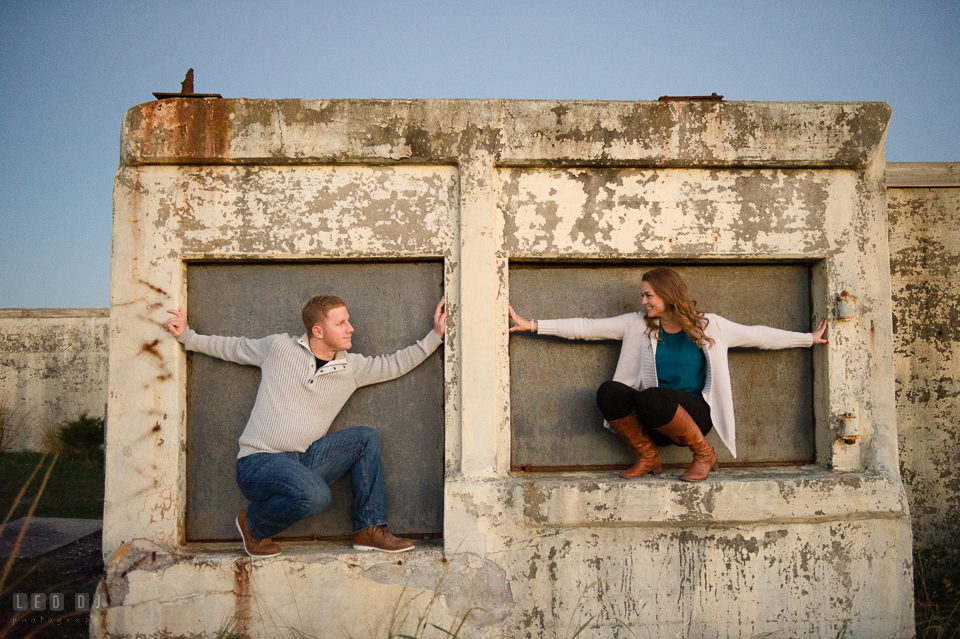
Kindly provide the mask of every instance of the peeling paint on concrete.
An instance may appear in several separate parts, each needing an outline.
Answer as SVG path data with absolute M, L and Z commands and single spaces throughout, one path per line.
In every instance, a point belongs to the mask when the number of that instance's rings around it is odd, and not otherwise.
M 394 563 L 378 563 L 365 571 L 365 576 L 379 583 L 415 588 L 434 593 L 443 598 L 443 603 L 454 618 L 462 618 L 469 614 L 471 626 L 482 628 L 503 622 L 514 610 L 514 601 L 506 574 L 502 567 L 493 561 L 467 553 L 458 553 L 437 563 L 435 558 L 418 554 L 406 559 L 399 559 Z
M 457 178 L 454 169 L 442 167 L 424 169 L 417 167 L 364 167 L 288 168 L 266 167 L 179 169 L 155 169 L 149 182 L 138 181 L 138 198 L 145 209 L 155 211 L 151 224 L 156 230 L 155 245 L 167 248 L 156 259 L 165 258 L 171 249 L 181 254 L 208 255 L 258 255 L 263 253 L 303 255 L 325 255 L 438 254 L 446 244 L 452 205 L 456 202 Z M 171 234 L 179 240 L 179 246 L 170 245 Z M 162 291 L 162 284 L 150 283 L 155 291 Z
M 762 171 L 582 169 L 544 170 L 505 169 L 501 178 L 504 198 L 500 205 L 506 221 L 503 251 L 515 256 L 558 255 L 572 254 L 601 257 L 654 255 L 671 257 L 773 253 L 816 254 L 828 250 L 824 222 L 843 193 L 830 185 L 842 177 L 842 172 L 808 171 Z

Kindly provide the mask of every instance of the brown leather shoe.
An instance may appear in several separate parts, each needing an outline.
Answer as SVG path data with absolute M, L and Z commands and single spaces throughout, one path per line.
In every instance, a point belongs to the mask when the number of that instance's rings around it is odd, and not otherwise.
M 236 524 L 242 538 L 244 549 L 250 557 L 257 558 L 264 558 L 273 557 L 281 554 L 281 549 L 279 545 L 270 538 L 261 540 L 255 538 L 249 528 L 245 509 L 239 515 L 236 520 Z
M 620 476 L 627 478 L 637 478 L 649 473 L 657 475 L 662 472 L 661 458 L 652 440 L 639 423 L 635 413 L 632 413 L 626 417 L 608 422 L 613 430 L 628 443 L 631 448 L 641 457 L 632 467 L 621 472 Z
M 688 446 L 693 453 L 693 463 L 680 478 L 685 481 L 692 482 L 701 481 L 705 479 L 716 464 L 717 456 L 712 446 L 707 442 L 699 428 L 682 406 L 678 406 L 677 412 L 669 423 L 657 429 L 657 431 L 669 437 L 677 443 Z
M 398 553 L 408 551 L 414 548 L 413 541 L 398 538 L 389 533 L 384 525 L 380 525 L 364 529 L 355 533 L 353 537 L 353 548 L 356 550 L 376 550 L 391 553 Z

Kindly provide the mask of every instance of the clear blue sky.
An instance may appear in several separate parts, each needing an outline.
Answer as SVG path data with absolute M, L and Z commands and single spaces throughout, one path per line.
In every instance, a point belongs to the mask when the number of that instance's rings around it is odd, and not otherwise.
M 108 307 L 112 180 L 117 167 L 120 124 L 126 109 L 152 99 L 152 91 L 178 91 L 187 68 L 195 68 L 195 91 L 250 98 L 465 98 L 648 100 L 664 95 L 723 94 L 726 100 L 819 101 L 886 101 L 894 113 L 887 141 L 887 161 L 960 161 L 960 1 L 757 1 L 569 2 L 345 1 L 243 1 L 229 2 L 0 0 L 0 307 Z

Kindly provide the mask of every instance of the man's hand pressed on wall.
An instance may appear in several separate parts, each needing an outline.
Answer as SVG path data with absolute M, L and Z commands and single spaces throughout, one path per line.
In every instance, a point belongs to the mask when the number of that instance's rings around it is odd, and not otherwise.
M 179 338 L 187 328 L 187 322 L 182 307 L 174 310 L 168 310 L 167 313 L 174 315 L 163 325 L 163 329 L 171 333 L 175 338 L 179 339 Z
M 444 336 L 447 313 L 444 309 L 445 305 L 445 295 L 441 300 L 436 309 L 434 316 L 434 330 L 441 338 Z

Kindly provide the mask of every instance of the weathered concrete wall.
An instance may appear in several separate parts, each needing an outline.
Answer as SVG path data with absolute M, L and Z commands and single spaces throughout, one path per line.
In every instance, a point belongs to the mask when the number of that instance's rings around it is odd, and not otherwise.
M 897 401 L 902 473 L 910 503 L 915 543 L 919 548 L 935 545 L 956 546 L 960 541 L 957 528 L 960 517 L 960 343 L 960 163 L 905 163 L 889 165 L 888 200 L 897 377 Z
M 95 631 L 105 635 L 211 632 L 233 617 L 240 630 L 264 637 L 302 632 L 325 637 L 418 633 L 418 619 L 452 629 L 468 612 L 463 637 L 569 637 L 583 624 L 582 637 L 910 636 L 913 628 L 909 513 L 898 464 L 883 143 L 890 112 L 885 104 L 429 101 L 172 100 L 137 106 L 125 118 L 115 193 L 110 363 L 111 420 L 104 533 L 109 608 L 94 616 Z M 157 334 L 168 307 L 190 304 L 184 269 L 192 260 L 372 258 L 443 258 L 449 317 L 445 351 L 444 540 L 398 558 L 356 554 L 335 543 L 288 545 L 278 559 L 249 562 L 236 544 L 184 545 L 186 366 L 178 344 Z M 857 296 L 855 317 L 831 326 L 830 347 L 813 353 L 815 464 L 790 468 L 720 469 L 702 484 L 685 484 L 668 475 L 633 482 L 601 472 L 544 475 L 510 472 L 510 389 L 507 310 L 510 260 L 718 261 L 797 262 L 811 264 L 811 316 L 833 315 L 842 290 Z M 454 207 L 422 201 L 423 185 L 446 183 L 452 166 L 458 180 Z M 858 437 L 845 444 L 837 435 L 846 413 Z M 374 187 L 390 182 L 410 185 L 401 191 Z
M 103 418 L 107 399 L 109 309 L 0 309 L 0 407 L 5 407 L 17 436 L 12 441 L 10 450 L 41 450 L 44 433 L 64 420 L 73 419 L 82 413 Z

